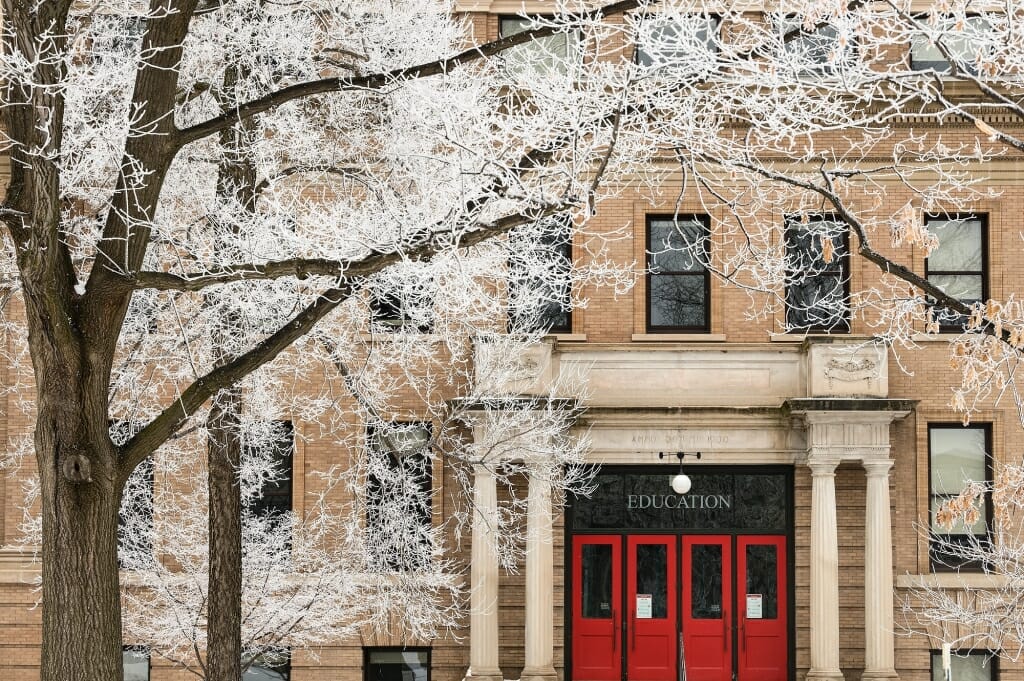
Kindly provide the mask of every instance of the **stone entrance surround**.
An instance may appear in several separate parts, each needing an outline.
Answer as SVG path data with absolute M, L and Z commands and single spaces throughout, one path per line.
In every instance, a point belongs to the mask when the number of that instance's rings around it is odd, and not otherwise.
M 811 472 L 810 565 L 810 665 L 806 680 L 837 681 L 844 678 L 840 668 L 838 541 L 834 471 L 841 462 L 859 462 L 866 472 L 865 563 L 865 681 L 898 678 L 894 666 L 892 539 L 889 485 L 891 423 L 911 413 L 914 401 L 888 399 L 888 358 L 885 349 L 857 339 L 812 338 L 793 342 L 756 344 L 655 343 L 611 345 L 542 343 L 525 355 L 514 384 L 498 387 L 503 393 L 544 394 L 563 372 L 587 376 L 587 410 L 578 427 L 591 440 L 590 461 L 601 464 L 658 464 L 660 451 L 702 451 L 704 464 L 804 464 Z M 540 477 L 529 481 L 529 530 L 526 551 L 525 681 L 553 681 L 553 578 L 550 489 Z M 495 483 L 483 468 L 475 475 L 476 520 L 473 525 L 470 663 L 466 678 L 501 681 L 498 652 L 498 563 L 486 539 L 497 505 Z

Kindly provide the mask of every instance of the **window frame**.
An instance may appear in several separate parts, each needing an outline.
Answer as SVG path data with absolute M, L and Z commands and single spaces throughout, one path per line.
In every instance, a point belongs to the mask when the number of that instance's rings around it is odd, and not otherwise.
M 694 213 L 664 214 L 654 213 L 645 215 L 645 329 L 648 334 L 668 333 L 684 333 L 707 334 L 711 332 L 711 271 L 701 263 L 701 273 L 693 272 L 662 271 L 655 274 L 652 270 L 652 223 L 667 221 L 674 224 L 682 222 L 696 222 L 702 226 L 706 237 L 703 241 L 704 257 L 710 257 L 711 223 L 710 215 Z M 674 276 L 703 277 L 703 292 L 704 324 L 699 326 L 671 325 L 652 325 L 652 278 L 658 276 Z
M 792 29 L 783 30 L 784 26 L 780 26 L 779 22 L 788 22 L 800 17 L 796 14 L 783 12 L 773 12 L 773 30 L 779 30 L 779 38 L 782 44 L 782 49 L 789 56 L 795 54 L 787 49 L 791 43 L 820 37 L 838 41 L 838 32 L 832 24 L 825 25 L 811 32 L 803 28 L 802 22 L 796 23 Z M 807 64 L 796 72 L 798 76 L 818 78 L 834 76 L 841 72 L 844 63 L 857 57 L 859 53 L 860 46 L 856 40 L 852 40 L 844 49 L 845 53 L 835 62 L 824 61 Z M 821 35 L 820 31 L 827 28 L 834 30 L 836 35 L 830 36 Z M 789 41 L 785 40 L 786 34 L 795 29 L 799 34 Z
M 700 17 L 714 21 L 713 32 L 709 34 L 710 41 L 709 42 L 712 47 L 709 51 L 717 55 L 721 53 L 720 46 L 722 34 L 722 15 L 718 13 L 710 13 L 688 12 L 687 16 Z M 633 55 L 632 60 L 634 64 L 644 68 L 652 68 L 654 64 L 642 64 L 642 56 L 645 54 L 638 40 L 633 47 Z M 657 14 L 653 14 L 648 19 L 648 22 L 661 16 Z M 713 34 L 714 38 L 710 38 Z
M 915 61 L 913 52 L 918 35 L 922 40 L 927 37 L 922 33 L 917 33 L 911 39 L 907 52 L 907 66 L 911 71 L 920 73 L 932 71 L 941 76 L 952 76 L 952 66 L 948 60 L 923 62 Z M 977 71 L 973 64 L 964 63 L 963 68 L 964 72 L 970 75 L 976 75 Z M 968 21 L 975 19 L 985 19 L 984 15 L 977 13 L 967 13 L 964 18 Z M 913 15 L 916 21 L 927 21 L 928 17 L 924 15 Z M 948 15 L 944 15 L 943 19 L 953 19 Z
M 572 296 L 572 284 L 570 280 L 567 290 L 563 293 L 570 307 L 560 313 L 565 316 L 565 323 L 553 325 L 546 330 L 546 334 L 572 334 L 573 323 Z M 567 240 L 558 246 L 557 255 L 566 259 L 570 269 L 574 266 L 575 246 L 575 228 L 570 219 L 565 226 L 569 235 Z M 511 257 L 507 265 L 509 274 L 508 281 L 508 293 L 510 299 L 512 290 L 521 279 L 513 277 L 513 263 Z M 506 322 L 508 331 L 512 329 L 515 317 L 512 308 L 508 305 Z
M 283 436 L 287 437 L 288 453 L 287 457 L 288 465 L 288 476 L 287 485 L 281 485 L 285 491 L 274 490 L 267 494 L 268 480 L 263 480 L 261 487 L 261 493 L 259 497 L 253 500 L 249 510 L 254 515 L 267 516 L 269 512 L 281 511 L 278 516 L 295 511 L 295 497 L 294 493 L 295 479 L 295 429 L 293 420 L 281 420 L 275 422 L 283 425 L 285 432 Z M 277 509 L 264 502 L 269 497 L 274 499 L 287 497 L 287 509 Z M 274 445 L 284 444 L 283 438 Z
M 428 335 L 433 333 L 436 320 L 436 316 L 433 308 L 434 302 L 434 296 L 431 292 L 429 296 L 431 308 L 429 320 L 423 324 L 418 324 L 408 315 L 402 302 L 401 291 L 371 291 L 369 296 L 370 328 L 371 332 L 389 334 L 419 334 Z M 429 285 L 424 281 L 423 286 Z
M 265 650 L 254 655 L 250 660 L 247 666 L 243 669 L 241 677 L 242 681 L 246 681 L 247 676 L 258 659 L 264 656 L 276 654 L 280 654 L 284 659 L 284 663 L 277 668 L 284 667 L 286 670 L 285 681 L 291 681 L 293 669 L 292 666 L 292 650 L 289 648 L 285 648 L 281 653 L 270 653 Z M 256 665 L 265 669 L 265 665 Z M 276 669 L 274 673 L 278 673 Z
M 572 43 L 567 42 L 567 54 L 565 55 L 564 70 L 552 68 L 551 73 L 560 76 L 569 76 L 574 57 L 582 57 L 582 51 L 581 47 L 582 37 L 577 30 L 570 33 L 556 33 L 549 37 L 564 35 L 569 42 L 571 36 Z M 503 13 L 498 15 L 498 39 L 507 38 L 530 29 L 524 29 L 515 33 L 505 34 L 503 30 L 504 23 L 508 21 L 531 21 L 544 18 L 555 18 L 553 14 L 542 12 L 533 12 L 526 15 Z M 525 47 L 534 41 L 529 41 L 512 49 L 517 49 Z M 516 73 L 515 69 L 510 69 L 510 75 Z M 504 68 L 508 68 L 507 60 Z M 519 69 L 524 68 L 519 65 Z
M 427 676 L 426 681 L 432 681 L 432 675 L 433 659 L 431 646 L 363 646 L 363 668 L 362 681 L 374 681 L 370 676 L 370 658 L 372 653 L 379 652 L 426 652 L 426 664 Z
M 839 274 L 842 283 L 843 297 L 846 309 L 840 324 L 833 324 L 832 326 L 812 325 L 801 326 L 790 323 L 790 315 L 794 307 L 791 303 L 791 286 L 787 283 L 784 293 L 785 301 L 785 329 L 787 333 L 804 333 L 836 335 L 850 334 L 852 325 L 852 312 L 850 304 L 851 284 L 851 262 L 850 231 L 847 226 L 842 232 L 844 251 L 841 256 L 834 258 L 833 262 L 839 261 Z M 789 245 L 791 231 L 794 225 L 802 225 L 802 214 L 786 214 L 783 218 L 784 225 L 783 232 L 787 279 L 792 270 L 789 264 L 790 254 Z M 840 225 L 845 224 L 833 213 L 808 213 L 808 224 L 815 222 L 832 222 Z M 824 275 L 833 276 L 830 272 L 824 271 L 818 273 L 815 277 Z
M 410 508 L 409 510 L 421 515 L 419 520 L 429 532 L 433 527 L 434 501 L 434 481 L 433 460 L 429 453 L 432 448 L 433 425 L 431 421 L 395 421 L 391 423 L 402 426 L 422 426 L 428 434 L 427 445 L 420 451 L 425 451 L 423 464 L 424 478 L 419 481 L 419 486 L 427 500 L 427 508 L 420 509 Z M 373 522 L 379 522 L 373 516 L 371 498 L 371 489 L 378 489 L 382 487 L 381 481 L 368 473 L 364 495 L 364 521 L 368 526 Z M 367 452 L 375 450 L 375 443 L 379 441 L 374 423 L 366 424 L 366 444 Z M 420 569 L 422 565 L 389 562 L 387 566 L 389 572 L 408 572 Z M 377 450 L 387 458 L 391 467 L 401 467 L 401 460 L 391 449 Z M 419 452 L 406 454 L 406 456 L 420 456 Z
M 935 212 L 923 214 L 924 227 L 928 229 L 929 221 L 933 220 L 938 221 L 975 220 L 979 221 L 981 244 L 981 271 L 965 270 L 944 270 L 930 271 L 929 266 L 929 257 L 925 256 L 924 265 L 924 278 L 931 283 L 929 277 L 933 275 L 975 275 L 981 277 L 981 304 L 989 299 L 989 222 L 987 213 L 976 212 L 941 213 Z M 964 318 L 964 324 L 940 322 L 939 327 L 940 333 L 962 332 L 966 322 Z M 933 309 L 938 306 L 932 304 Z
M 982 650 L 955 649 L 950 651 L 953 657 L 983 657 L 988 659 L 983 666 L 990 670 L 989 681 L 998 681 L 999 677 L 999 655 L 996 651 Z M 937 657 L 941 666 L 941 660 L 942 650 L 933 648 L 929 650 L 929 680 L 934 679 L 936 670 L 936 659 Z
M 152 677 L 152 661 L 151 650 L 149 646 L 144 644 L 122 644 L 122 671 L 124 671 L 124 654 L 130 652 L 138 653 L 139 652 L 144 651 L 144 656 L 146 660 L 146 681 L 150 681 Z
M 974 537 L 983 541 L 991 541 L 993 516 L 992 499 L 990 492 L 984 495 L 984 514 L 986 530 L 984 535 L 970 534 L 958 535 L 937 533 L 933 528 L 932 502 L 935 497 L 953 498 L 946 494 L 933 493 L 932 480 L 933 457 L 932 452 L 932 430 L 964 430 L 983 429 L 985 440 L 985 483 L 991 482 L 993 478 L 993 456 L 992 452 L 993 436 L 992 422 L 974 423 L 966 427 L 962 423 L 938 421 L 926 423 L 927 451 L 927 509 L 929 534 L 928 543 L 928 556 L 930 571 L 935 572 L 976 572 L 983 571 L 984 567 L 981 563 L 974 561 L 967 561 L 957 564 L 955 557 L 939 555 L 932 536 L 939 536 L 950 543 L 954 543 L 952 538 L 957 536 Z

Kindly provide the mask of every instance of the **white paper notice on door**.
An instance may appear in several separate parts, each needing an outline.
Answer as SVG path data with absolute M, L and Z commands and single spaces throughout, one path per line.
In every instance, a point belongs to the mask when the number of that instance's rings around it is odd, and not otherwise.
M 636 594 L 636 619 L 648 619 L 652 618 L 652 594 Z
M 763 598 L 762 594 L 746 594 L 746 619 L 759 619 L 763 618 L 763 611 L 762 607 L 763 603 Z

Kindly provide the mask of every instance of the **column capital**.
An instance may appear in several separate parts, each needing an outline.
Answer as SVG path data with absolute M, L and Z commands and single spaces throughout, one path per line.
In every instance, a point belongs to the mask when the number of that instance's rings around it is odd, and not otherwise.
M 875 460 L 866 460 L 861 463 L 868 477 L 888 477 L 890 471 L 894 465 L 894 461 L 890 459 L 879 459 Z
M 834 476 L 836 469 L 840 462 L 840 459 L 820 458 L 814 457 L 807 460 L 806 464 L 811 470 L 813 477 Z

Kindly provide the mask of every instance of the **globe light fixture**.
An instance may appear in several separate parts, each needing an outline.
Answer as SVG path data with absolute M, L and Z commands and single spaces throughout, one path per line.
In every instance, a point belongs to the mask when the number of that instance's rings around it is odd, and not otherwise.
M 683 473 L 680 473 L 672 477 L 671 484 L 672 489 L 678 494 L 682 495 L 687 493 L 690 491 L 692 484 L 691 479 Z
M 686 455 L 686 452 L 675 452 L 674 456 L 679 460 L 680 468 L 678 473 L 670 478 L 670 484 L 674 492 L 680 495 L 688 493 L 692 487 L 692 480 L 683 471 L 683 461 Z M 659 459 L 664 459 L 673 455 L 673 453 L 659 452 Z M 699 460 L 701 457 L 701 452 L 695 452 L 695 457 Z

